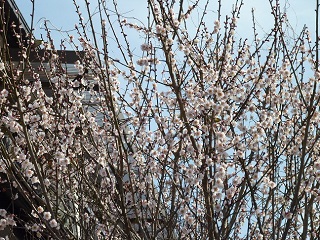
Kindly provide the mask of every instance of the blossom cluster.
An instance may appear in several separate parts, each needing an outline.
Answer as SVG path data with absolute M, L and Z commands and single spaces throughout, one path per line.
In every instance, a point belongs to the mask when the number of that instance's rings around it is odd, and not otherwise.
M 237 39 L 236 32 L 242 4 L 235 6 L 231 14 L 222 20 L 220 13 L 208 24 L 202 20 L 193 32 L 195 18 L 199 9 L 208 9 L 197 2 L 190 6 L 172 1 L 149 1 L 148 25 L 135 23 L 127 18 L 123 19 L 115 2 L 113 11 L 102 3 L 106 19 L 102 21 L 99 31 L 92 25 L 93 40 L 89 39 L 83 13 L 75 3 L 79 15 L 78 44 L 74 37 L 68 37 L 79 58 L 73 66 L 78 72 L 76 78 L 68 73 L 68 69 L 54 49 L 53 43 L 45 47 L 46 57 L 41 58 L 41 64 L 48 66 L 49 87 L 44 87 L 40 80 L 40 72 L 28 62 L 27 51 L 21 51 L 21 61 L 25 62 L 24 76 L 14 64 L 0 65 L 0 73 L 6 83 L 0 93 L 0 169 L 7 177 L 18 198 L 29 203 L 30 222 L 24 222 L 29 233 L 59 239 L 228 239 L 288 239 L 316 235 L 320 225 L 319 203 L 320 197 L 319 86 L 320 70 L 308 30 L 304 29 L 293 45 L 286 43 L 285 15 L 277 4 L 271 7 L 278 26 L 262 39 L 255 39 L 253 45 L 247 40 Z M 7 225 L 14 226 L 16 217 L 1 209 L 0 229 L 4 229 Z M 141 38 L 130 38 L 130 33 L 137 32 Z M 204 19 L 208 12 L 204 10 L 200 19 Z M 137 39 L 141 42 L 141 47 L 136 47 Z M 103 46 L 98 44 L 97 37 L 103 42 Z M 4 71 L 13 73 L 4 76 Z M 89 1 L 85 1 L 89 12 Z

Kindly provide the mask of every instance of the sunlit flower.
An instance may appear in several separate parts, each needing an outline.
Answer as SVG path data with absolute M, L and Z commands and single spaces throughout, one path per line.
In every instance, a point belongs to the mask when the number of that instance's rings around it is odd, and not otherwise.
M 49 212 L 44 212 L 43 214 L 43 218 L 46 220 L 50 220 L 51 218 L 51 213 Z

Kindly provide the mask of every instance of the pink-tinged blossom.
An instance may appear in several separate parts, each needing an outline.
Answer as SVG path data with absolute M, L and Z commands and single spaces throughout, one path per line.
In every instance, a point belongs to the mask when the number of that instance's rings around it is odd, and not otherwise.
M 271 9 L 277 26 L 262 36 L 254 34 L 246 40 L 239 35 L 238 22 L 240 5 L 235 5 L 228 16 L 209 6 L 207 12 L 201 12 L 207 7 L 196 1 L 189 6 L 173 1 L 148 1 L 148 19 L 130 18 L 130 12 L 119 12 L 103 3 L 99 12 L 100 24 L 90 27 L 90 22 L 85 19 L 99 15 L 80 13 L 81 7 L 75 3 L 79 21 L 73 34 L 60 43 L 59 49 L 65 48 L 65 42 L 71 43 L 78 60 L 71 67 L 64 63 L 68 56 L 55 50 L 56 46 L 48 31 L 48 39 L 39 57 L 39 69 L 28 63 L 26 46 L 32 42 L 19 42 L 24 63 L 0 65 L 0 77 L 6 81 L 0 93 L 0 146 L 0 171 L 11 177 L 0 179 L 2 184 L 9 184 L 19 193 L 10 197 L 23 196 L 33 208 L 26 228 L 44 238 L 49 234 L 51 238 L 83 239 L 82 233 L 93 233 L 92 237 L 114 239 L 141 238 L 168 239 L 161 233 L 171 231 L 169 236 L 187 239 L 199 239 L 209 236 L 226 239 L 243 237 L 249 239 L 307 237 L 319 225 L 318 216 L 320 165 L 318 158 L 320 152 L 319 133 L 319 66 L 315 55 L 317 48 L 310 40 L 310 32 L 305 29 L 296 37 L 285 32 L 289 23 L 276 3 Z M 0 210 L 3 226 L 8 225 L 8 212 Z M 304 206 L 312 206 L 313 214 L 305 214 Z M 93 2 L 86 1 L 89 11 L 96 9 Z M 46 75 L 50 78 L 47 85 L 38 78 Z M 16 31 L 18 41 L 24 41 L 23 35 Z M 216 11 L 220 20 L 212 19 L 212 12 Z M 302 217 L 306 229 L 300 228 Z M 288 209 L 296 209 L 295 213 L 287 213 Z M 77 74 L 84 76 L 74 80 Z
M 8 215 L 7 215 L 5 219 L 3 220 L 5 220 L 4 223 L 8 226 L 15 226 L 17 225 L 15 220 L 14 219 L 14 215 L 12 214 Z M 1 218 L 0 222 L 2 220 Z
M 7 224 L 7 220 L 5 219 L 0 219 L 0 230 L 4 230 L 6 228 Z
M 271 189 L 274 189 L 276 187 L 276 183 L 272 181 L 269 181 L 268 184 Z
M 145 43 L 141 45 L 141 50 L 144 51 L 149 52 L 152 48 L 153 47 L 149 44 Z
M 291 219 L 293 216 L 294 215 L 290 212 L 283 212 L 283 214 L 282 214 L 285 219 Z
M 59 225 L 58 224 L 56 220 L 54 219 L 50 220 L 49 223 L 50 227 L 55 228 Z
M 43 214 L 43 218 L 46 220 L 50 220 L 51 218 L 51 213 L 49 212 L 44 212 Z
M 35 232 L 39 231 L 40 228 L 38 224 L 33 224 L 31 227 L 31 231 Z
M 0 209 L 0 215 L 1 217 L 5 217 L 7 213 L 8 212 L 4 209 Z
M 37 209 L 38 213 L 42 213 L 44 211 L 43 207 L 39 206 Z
M 320 170 L 320 161 L 316 161 L 314 164 L 314 168 L 317 170 Z
M 229 200 L 233 198 L 236 192 L 236 188 L 234 187 L 232 187 L 226 190 L 226 196 L 228 200 L 229 198 Z

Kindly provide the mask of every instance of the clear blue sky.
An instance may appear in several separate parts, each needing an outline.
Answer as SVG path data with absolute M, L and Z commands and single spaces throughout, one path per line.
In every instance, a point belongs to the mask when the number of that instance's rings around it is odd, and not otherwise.
M 37 38 L 40 38 L 40 34 L 45 32 L 40 30 L 42 29 L 44 20 L 50 20 L 51 27 L 65 31 L 74 29 L 74 24 L 78 22 L 78 18 L 75 12 L 75 8 L 72 0 L 57 0 L 51 1 L 39 0 L 35 0 L 35 34 Z M 245 0 L 245 2 L 239 23 L 239 28 L 236 33 L 241 37 L 249 37 L 252 33 L 252 22 L 251 9 L 255 8 L 258 29 L 261 33 L 266 32 L 271 28 L 273 23 L 271 18 L 269 2 L 268 0 Z M 287 12 L 293 28 L 297 33 L 301 30 L 304 24 L 308 25 L 311 32 L 314 32 L 315 20 L 315 10 L 316 0 L 281 0 L 282 7 L 287 7 Z M 118 0 L 119 8 L 126 16 L 141 16 L 142 19 L 146 14 L 146 0 Z M 17 4 L 28 23 L 30 22 L 31 4 L 30 0 L 16 0 Z M 229 14 L 234 0 L 223 1 L 223 11 L 225 14 Z M 54 37 L 57 43 L 65 37 L 57 31 L 53 31 Z M 78 3 L 82 9 L 82 12 L 85 12 L 85 5 L 84 0 L 78 0 Z M 216 11 L 216 0 L 212 0 L 212 5 L 208 8 Z M 97 1 L 91 1 L 91 5 L 93 9 Z M 106 3 L 112 4 L 110 0 Z

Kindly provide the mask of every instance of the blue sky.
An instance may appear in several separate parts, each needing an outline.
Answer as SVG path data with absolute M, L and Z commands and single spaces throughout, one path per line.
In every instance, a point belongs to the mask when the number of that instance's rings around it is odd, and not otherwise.
M 66 31 L 74 29 L 74 24 L 78 22 L 78 17 L 76 14 L 74 5 L 72 0 L 57 0 L 51 1 L 35 0 L 35 16 L 34 20 L 35 28 L 35 36 L 40 39 L 41 33 L 46 34 L 41 30 L 44 20 L 49 20 L 52 28 L 55 28 L 64 31 Z M 269 31 L 273 24 L 270 8 L 268 0 L 245 0 L 245 2 L 239 22 L 239 27 L 236 33 L 243 38 L 250 37 L 252 34 L 252 20 L 251 9 L 254 7 L 258 30 L 261 33 Z M 287 13 L 294 31 L 299 33 L 305 23 L 308 27 L 309 26 L 311 32 L 314 32 L 315 20 L 315 10 L 316 0 L 281 0 L 281 5 L 287 9 Z M 134 0 L 130 1 L 126 0 L 118 0 L 119 7 L 120 11 L 128 17 L 134 17 L 139 16 L 143 21 L 146 15 L 146 0 Z M 30 23 L 31 3 L 29 0 L 16 0 L 17 5 L 29 24 Z M 229 14 L 234 0 L 223 1 L 223 10 L 224 14 Z M 52 31 L 56 43 L 61 42 L 58 40 L 65 38 L 66 35 L 58 32 L 60 31 Z M 209 9 L 212 9 L 213 14 L 215 14 L 216 4 L 217 0 L 212 0 L 212 4 L 210 1 Z M 83 12 L 85 12 L 85 5 L 84 0 L 79 0 L 78 3 Z M 97 1 L 91 1 L 92 8 L 94 7 Z M 110 0 L 106 4 L 112 4 Z

